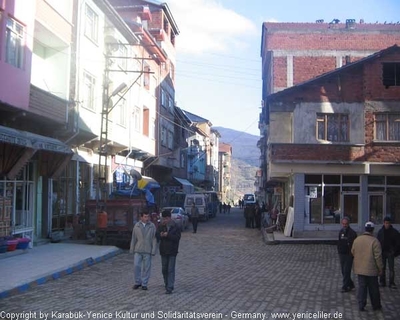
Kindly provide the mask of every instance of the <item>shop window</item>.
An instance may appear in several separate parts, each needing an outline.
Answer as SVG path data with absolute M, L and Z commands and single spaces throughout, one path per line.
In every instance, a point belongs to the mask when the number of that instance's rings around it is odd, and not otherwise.
M 375 114 L 375 139 L 379 141 L 400 141 L 400 114 L 396 113 L 397 114 L 382 113 L 378 114 Z
M 340 175 L 324 175 L 324 184 L 340 184 L 341 180 L 340 182 Z
M 333 187 L 325 187 L 324 190 L 324 200 L 323 223 L 326 224 L 331 224 L 336 223 L 336 224 L 340 223 L 341 218 L 340 205 L 340 197 L 341 193 L 340 190 L 340 186 L 337 186 Z
M 320 175 L 305 175 L 305 184 L 321 184 L 322 182 L 322 176 Z
M 382 79 L 383 84 L 387 89 L 391 86 L 400 86 L 400 63 L 383 63 L 382 68 L 383 66 Z
M 387 179 L 387 185 L 400 185 L 400 176 L 388 176 Z
M 345 175 L 343 175 L 342 178 L 342 183 L 347 184 L 357 184 L 361 183 L 359 181 L 359 176 Z
M 317 139 L 335 142 L 349 142 L 349 114 L 317 114 Z
M 6 57 L 5 61 L 11 65 L 18 68 L 22 69 L 23 65 L 24 51 L 24 26 L 19 23 L 15 20 L 11 18 L 8 18 L 6 24 Z
M 385 184 L 385 176 L 368 176 L 368 184 L 370 185 L 372 184 L 377 185 L 381 185 Z
M 386 208 L 386 215 L 391 217 L 392 221 L 392 223 L 396 224 L 400 224 L 400 188 L 389 188 L 387 189 Z

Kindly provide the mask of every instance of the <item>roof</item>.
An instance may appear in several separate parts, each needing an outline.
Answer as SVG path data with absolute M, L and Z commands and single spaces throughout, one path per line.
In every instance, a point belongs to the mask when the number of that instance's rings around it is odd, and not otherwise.
M 193 123 L 205 123 L 207 122 L 211 127 L 211 122 L 208 120 L 199 116 L 182 109 L 181 110 L 189 120 Z
M 267 101 L 275 99 L 292 92 L 300 89 L 315 82 L 326 79 L 330 77 L 335 76 L 347 70 L 358 67 L 368 62 L 379 58 L 390 53 L 396 52 L 400 52 L 400 48 L 397 44 L 392 46 L 375 53 L 371 55 L 356 61 L 345 65 L 332 71 L 325 73 L 314 78 L 301 83 L 278 92 L 271 94 L 267 97 Z
M 176 22 L 171 12 L 167 3 L 166 2 L 162 2 L 155 0 L 142 0 L 142 2 L 144 2 L 157 6 L 161 7 L 164 11 L 167 17 L 175 34 L 178 35 L 180 32 Z

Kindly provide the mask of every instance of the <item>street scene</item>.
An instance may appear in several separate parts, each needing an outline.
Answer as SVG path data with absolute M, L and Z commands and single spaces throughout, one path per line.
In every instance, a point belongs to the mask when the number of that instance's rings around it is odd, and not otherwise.
M 230 214 L 218 214 L 215 218 L 199 223 L 197 234 L 192 233 L 191 225 L 182 233 L 176 265 L 175 291 L 169 295 L 165 294 L 159 252 L 154 256 L 147 290 L 133 290 L 133 256 L 126 251 L 113 258 L 64 277 L 33 288 L 24 293 L 0 300 L 1 318 L 10 319 L 20 313 L 22 319 L 40 318 L 55 319 L 143 319 L 147 318 L 158 319 L 279 319 L 397 319 L 400 311 L 400 290 L 380 288 L 383 310 L 374 312 L 368 299 L 366 312 L 359 312 L 355 291 L 341 293 L 341 274 L 336 246 L 320 244 L 292 244 L 266 245 L 259 229 L 246 228 L 242 209 L 233 207 Z M 396 279 L 399 284 L 400 265 L 398 257 L 395 262 Z

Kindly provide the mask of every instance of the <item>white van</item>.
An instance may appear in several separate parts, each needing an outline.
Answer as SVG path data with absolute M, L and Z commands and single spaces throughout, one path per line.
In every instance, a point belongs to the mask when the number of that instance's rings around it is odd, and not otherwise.
M 208 207 L 207 198 L 204 194 L 200 193 L 196 193 L 192 194 L 186 194 L 184 206 L 184 209 L 190 218 L 192 205 L 194 202 L 199 211 L 199 220 L 207 221 L 209 218 L 209 212 Z
M 254 205 L 256 203 L 256 199 L 255 194 L 244 194 L 243 198 L 244 204 L 244 206 L 249 205 Z

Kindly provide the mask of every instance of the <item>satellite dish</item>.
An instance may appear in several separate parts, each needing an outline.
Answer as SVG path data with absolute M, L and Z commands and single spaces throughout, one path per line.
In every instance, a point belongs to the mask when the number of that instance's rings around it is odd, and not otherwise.
M 130 170 L 130 174 L 134 179 L 141 180 L 142 178 L 142 176 L 140 172 L 134 169 L 132 169 Z

